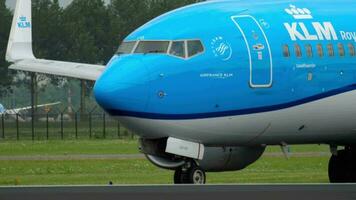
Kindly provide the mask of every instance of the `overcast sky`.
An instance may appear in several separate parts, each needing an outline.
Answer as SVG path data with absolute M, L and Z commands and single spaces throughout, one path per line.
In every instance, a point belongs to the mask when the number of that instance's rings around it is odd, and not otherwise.
M 11 8 L 12 9 L 14 9 L 16 1 L 17 0 L 6 0 L 6 2 L 7 6 Z M 59 0 L 60 5 L 63 6 L 67 6 L 72 0 Z M 104 0 L 105 2 L 109 2 L 111 0 Z

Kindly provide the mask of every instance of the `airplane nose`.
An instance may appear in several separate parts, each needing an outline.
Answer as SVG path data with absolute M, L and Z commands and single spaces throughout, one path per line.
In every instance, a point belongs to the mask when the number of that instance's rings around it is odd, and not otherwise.
M 94 89 L 94 94 L 97 101 L 100 106 L 106 111 L 110 114 L 115 115 L 119 115 L 126 112 L 145 112 L 146 106 L 148 99 L 148 91 L 147 70 L 146 68 L 139 59 L 127 59 L 117 58 L 115 61 L 111 62 L 107 69 L 100 78 L 96 81 Z

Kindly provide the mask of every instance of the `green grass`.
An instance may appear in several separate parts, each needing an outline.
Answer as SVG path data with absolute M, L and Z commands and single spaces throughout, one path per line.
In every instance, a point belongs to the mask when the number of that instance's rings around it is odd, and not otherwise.
M 59 141 L 61 140 L 49 141 L 37 141 L 33 142 L 29 141 L 25 141 L 13 142 L 15 141 L 0 142 L 0 156 L 16 156 L 39 155 L 68 155 L 88 154 L 92 155 L 111 154 L 134 154 L 138 153 L 138 148 L 136 140 L 100 140 L 97 139 L 93 140 L 67 140 Z
M 65 160 L 61 161 L 53 160 L 48 161 L 44 160 L 34 161 L 27 160 L 19 161 L 0 160 L 0 185 L 62 185 L 93 184 L 107 184 L 110 180 L 117 184 L 168 184 L 172 183 L 173 172 L 160 169 L 156 167 L 144 159 L 120 159 L 116 160 Z M 327 170 L 328 156 L 312 157 L 293 157 L 287 160 L 283 157 L 274 157 L 264 156 L 254 164 L 243 170 L 236 172 L 212 173 L 208 173 L 208 183 L 328 183 Z M 29 141 L 15 142 L 0 142 L 0 156 L 18 156 L 51 155 L 106 154 L 134 154 L 138 153 L 136 140 L 65 140 L 63 141 L 41 141 L 33 142 Z M 304 146 L 295 146 L 291 147 L 292 152 L 328 152 L 327 146 L 308 145 Z M 269 147 L 266 152 L 280 152 L 280 147 Z
M 65 185 L 88 184 L 108 184 L 111 180 L 116 184 L 168 184 L 172 183 L 173 172 L 160 169 L 154 166 L 144 159 L 136 159 L 134 160 L 99 160 L 77 161 L 0 161 L 0 185 Z M 208 183 L 328 183 L 327 172 L 327 157 L 322 158 L 293 158 L 288 161 L 282 158 L 263 158 L 244 170 L 238 172 L 208 173 Z
M 88 154 L 92 155 L 111 154 L 135 154 L 139 153 L 138 148 L 137 140 L 130 140 L 106 139 L 108 140 L 100 139 L 95 139 L 91 140 L 63 140 L 35 141 L 4 141 L 0 142 L 0 156 L 16 156 L 39 155 L 69 155 Z M 291 146 L 291 152 L 328 152 L 329 150 L 328 146 L 324 145 L 298 145 L 296 146 Z M 281 152 L 280 147 L 276 146 L 266 148 L 266 153 L 271 152 Z

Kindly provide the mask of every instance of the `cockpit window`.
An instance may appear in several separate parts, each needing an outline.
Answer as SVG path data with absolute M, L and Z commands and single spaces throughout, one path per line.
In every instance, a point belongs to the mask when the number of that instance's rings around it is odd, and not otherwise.
M 117 54 L 119 55 L 124 54 L 128 54 L 132 53 L 132 51 L 136 43 L 136 41 L 133 41 L 129 42 L 123 42 L 119 47 L 116 53 Z
M 170 40 L 164 41 L 165 40 L 154 41 L 143 40 L 135 41 L 131 41 L 123 42 L 119 47 L 116 53 L 117 55 L 128 54 L 166 54 L 180 58 L 184 59 L 188 59 L 196 55 L 200 54 L 204 52 L 204 45 L 200 40 L 196 39 L 190 40 Z
M 185 42 L 183 41 L 174 41 L 176 42 L 172 42 L 171 48 L 169 54 L 175 56 L 183 58 L 187 57 L 185 55 Z
M 201 42 L 202 41 L 196 40 L 191 40 L 193 41 L 188 41 L 188 57 L 191 57 L 198 54 L 203 52 L 204 50 L 203 46 Z
M 167 53 L 168 48 L 169 44 L 169 41 L 140 41 L 135 51 L 135 53 L 142 53 L 146 54 L 149 53 Z

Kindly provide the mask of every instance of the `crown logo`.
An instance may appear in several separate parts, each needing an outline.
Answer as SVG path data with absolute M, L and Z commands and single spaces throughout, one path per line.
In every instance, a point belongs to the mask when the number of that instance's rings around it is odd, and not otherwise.
M 290 5 L 290 8 L 285 9 L 286 12 L 291 15 L 296 19 L 313 19 L 312 14 L 311 16 L 311 11 L 309 9 L 305 8 L 298 8 L 294 5 Z
M 19 18 L 21 22 L 26 22 L 27 20 L 28 19 L 24 16 L 22 16 Z

